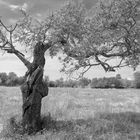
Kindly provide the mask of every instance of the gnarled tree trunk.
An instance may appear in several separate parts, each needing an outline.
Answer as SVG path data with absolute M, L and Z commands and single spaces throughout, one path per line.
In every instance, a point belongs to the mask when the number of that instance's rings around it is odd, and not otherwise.
M 45 46 L 40 42 L 35 45 L 35 46 L 33 54 L 34 59 L 25 75 L 26 80 L 24 84 L 21 87 L 22 94 L 23 100 L 23 125 L 26 130 L 30 133 L 31 133 L 40 129 L 41 127 L 41 121 L 40 123 L 41 117 L 41 104 L 42 98 L 48 95 L 48 87 L 46 83 L 44 83 L 43 78 L 43 70 L 45 63 L 45 59 L 44 55 L 45 51 Z

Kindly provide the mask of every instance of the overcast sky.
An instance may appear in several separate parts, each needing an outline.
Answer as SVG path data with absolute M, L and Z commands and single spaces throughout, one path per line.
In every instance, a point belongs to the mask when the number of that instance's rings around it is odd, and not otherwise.
M 40 18 L 46 17 L 50 12 L 56 10 L 54 9 L 59 9 L 63 3 L 67 1 L 65 0 L 0 0 L 0 16 L 4 22 L 8 25 L 10 24 L 14 24 L 21 15 L 20 16 L 19 9 L 21 9 L 21 8 L 28 12 L 29 14 L 35 17 Z M 24 65 L 15 57 L 17 56 L 9 55 L 4 54 L 3 56 L 0 52 L 0 72 L 11 72 L 11 71 L 16 73 L 19 75 L 24 75 L 26 71 L 26 69 Z M 115 72 L 107 73 L 105 73 L 103 69 L 100 67 L 94 67 L 96 68 L 92 68 L 89 72 L 87 72 L 85 76 L 90 78 L 101 77 L 114 76 L 119 73 L 120 74 L 121 74 L 123 78 L 133 78 L 133 73 L 135 72 L 131 69 L 127 67 L 127 68 L 120 69 Z M 51 59 L 47 54 L 46 59 L 46 63 L 44 73 L 45 71 L 45 75 L 47 75 L 53 80 L 64 76 L 63 74 L 59 72 L 59 71 L 62 66 L 56 58 Z M 88 9 L 92 7 L 96 2 L 98 0 L 84 0 L 84 3 Z M 137 71 L 139 70 L 140 72 L 140 68 L 138 68 Z

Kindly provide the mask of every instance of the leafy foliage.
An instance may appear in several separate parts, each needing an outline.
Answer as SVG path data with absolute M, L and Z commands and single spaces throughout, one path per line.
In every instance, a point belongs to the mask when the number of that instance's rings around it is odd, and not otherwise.
M 105 5 L 104 1 L 97 5 L 97 9 L 93 15 L 91 15 L 91 10 L 86 10 L 82 5 L 78 5 L 71 3 L 67 5 L 59 12 L 55 16 L 55 31 L 57 31 L 59 36 L 61 36 L 63 42 L 67 42 L 65 44 L 61 43 L 63 52 L 67 56 L 62 59 L 64 63 L 64 67 L 62 71 L 67 71 L 71 73 L 77 70 L 81 70 L 80 72 L 83 74 L 93 66 L 101 65 L 105 71 L 115 71 L 116 68 L 127 66 L 131 66 L 135 69 L 139 65 L 140 59 L 140 46 L 139 48 L 140 40 L 139 41 L 140 33 L 139 18 L 138 16 L 140 12 L 139 9 L 140 3 L 136 0 L 114 0 Z M 110 59 L 115 59 L 113 58 L 118 58 L 118 64 L 110 64 Z

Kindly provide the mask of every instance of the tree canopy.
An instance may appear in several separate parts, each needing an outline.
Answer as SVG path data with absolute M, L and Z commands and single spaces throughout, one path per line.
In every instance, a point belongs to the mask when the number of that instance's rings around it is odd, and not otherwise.
M 60 28 L 63 35 L 68 36 L 67 42 L 70 45 L 63 48 L 64 51 L 67 55 L 64 61 L 64 71 L 72 65 L 74 65 L 72 69 L 68 72 L 72 72 L 76 70 L 83 69 L 82 73 L 86 72 L 89 69 L 93 66 L 101 65 L 105 71 L 115 71 L 116 68 L 127 66 L 131 66 L 135 69 L 139 65 L 140 59 L 140 30 L 139 13 L 140 13 L 139 9 L 140 3 L 136 0 L 114 0 L 107 4 L 102 2 L 97 5 L 98 7 L 93 9 L 95 11 L 90 10 L 85 12 L 85 8 L 81 5 L 78 7 L 75 5 L 69 5 L 64 9 L 62 11 L 62 16 L 58 17 L 57 21 L 60 21 L 59 26 L 59 30 Z M 118 58 L 118 64 L 115 63 L 113 64 L 110 63 L 110 59 L 115 59 L 113 58 Z M 77 60 L 75 63 L 75 59 Z
M 60 10 L 55 12 L 42 21 L 34 19 L 29 15 L 22 10 L 23 18 L 19 20 L 15 26 L 6 27 L 0 19 L 0 48 L 5 51 L 9 53 L 13 53 L 18 56 L 25 65 L 29 68 L 29 63 L 25 58 L 23 53 L 15 48 L 20 44 L 28 49 L 33 50 L 36 43 L 41 42 L 44 46 L 44 51 L 49 50 L 50 56 L 55 56 L 60 52 L 64 54 L 59 60 L 63 63 L 63 67 L 62 71 L 70 74 L 75 71 L 79 71 L 83 74 L 92 67 L 95 66 L 101 65 L 105 71 L 115 71 L 116 68 L 127 66 L 131 66 L 135 69 L 139 65 L 140 59 L 140 23 L 139 19 L 140 9 L 140 4 L 139 0 L 115 0 L 107 2 L 107 5 L 104 1 L 100 2 L 90 10 L 86 9 L 82 3 L 78 3 L 70 2 L 63 6 Z M 118 57 L 118 64 L 114 63 L 112 64 L 110 60 Z

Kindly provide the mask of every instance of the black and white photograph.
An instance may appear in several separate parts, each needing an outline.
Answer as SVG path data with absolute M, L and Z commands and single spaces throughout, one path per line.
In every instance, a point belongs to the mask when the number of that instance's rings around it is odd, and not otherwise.
M 140 140 L 140 0 L 0 0 L 0 140 Z

